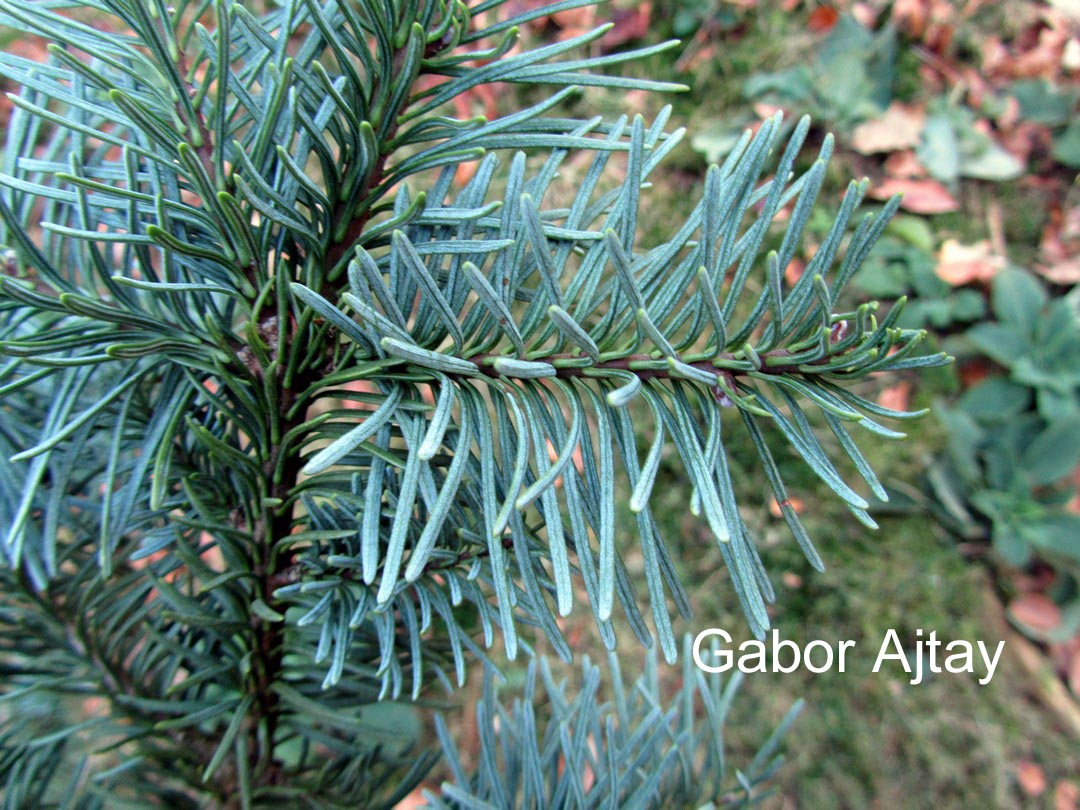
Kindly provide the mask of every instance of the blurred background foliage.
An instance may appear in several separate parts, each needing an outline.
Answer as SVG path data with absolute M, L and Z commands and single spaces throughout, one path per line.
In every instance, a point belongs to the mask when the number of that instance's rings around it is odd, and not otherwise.
M 768 570 L 782 571 L 773 621 L 785 638 L 858 641 L 848 673 L 757 675 L 747 678 L 728 727 L 732 757 L 756 750 L 762 730 L 776 724 L 800 696 L 809 705 L 788 736 L 789 765 L 780 774 L 771 806 L 1044 807 L 1066 810 L 1080 806 L 1080 297 L 1080 115 L 1080 5 L 1074 0 L 874 0 L 828 3 L 811 0 L 615 0 L 602 8 L 567 11 L 525 33 L 529 38 L 564 39 L 611 18 L 615 25 L 601 47 L 613 50 L 679 37 L 684 45 L 624 70 L 690 85 L 691 91 L 675 98 L 587 89 L 569 103 L 580 112 L 653 115 L 665 103 L 675 104 L 674 122 L 692 133 L 655 177 L 640 242 L 652 243 L 699 198 L 707 163 L 723 157 L 742 131 L 782 108 L 789 123 L 809 112 L 815 123 L 805 161 L 830 130 L 838 138 L 823 197 L 837 202 L 849 177 L 868 176 L 876 199 L 904 192 L 903 209 L 853 285 L 856 298 L 909 296 L 903 325 L 931 329 L 928 351 L 945 349 L 959 358 L 954 367 L 913 378 L 875 380 L 862 392 L 893 408 L 935 406 L 935 416 L 906 425 L 910 441 L 869 449 L 868 458 L 896 497 L 878 512 L 880 532 L 865 531 L 784 445 L 773 449 L 789 462 L 792 499 L 829 568 L 817 574 L 783 537 L 783 520 L 749 446 L 728 449 L 750 526 L 765 539 Z M 663 462 L 654 492 L 665 535 L 684 545 L 678 563 L 695 603 L 690 632 L 713 626 L 730 628 L 739 641 L 747 634 L 717 549 L 685 511 L 681 467 Z M 888 627 L 913 646 L 919 628 L 950 638 L 1007 642 L 1004 661 L 989 686 L 962 676 L 937 676 L 915 687 L 895 672 L 870 673 L 878 647 Z M 483 115 L 531 100 L 532 89 L 499 95 L 480 87 L 457 103 Z M 560 621 L 576 653 L 598 656 L 602 648 L 587 612 Z M 810 221 L 802 253 L 787 271 L 793 281 L 832 221 Z M 24 55 L 42 55 L 43 44 L 18 32 L 0 32 L 0 47 Z M 467 709 L 450 716 L 468 761 L 471 712 Z M 29 723 L 57 709 L 30 701 L 23 708 Z M 623 671 L 632 672 L 640 650 L 628 645 L 622 655 Z M 563 170 L 568 180 L 588 166 L 569 159 Z M 525 680 L 524 665 L 513 665 L 511 683 Z M 388 718 L 398 730 L 413 718 Z M 11 108 L 0 101 L 0 127 Z

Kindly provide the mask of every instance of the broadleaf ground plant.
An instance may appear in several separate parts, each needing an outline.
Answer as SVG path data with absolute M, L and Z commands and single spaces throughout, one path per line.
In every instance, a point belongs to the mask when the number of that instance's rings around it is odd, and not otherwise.
M 848 468 L 885 496 L 850 432 L 899 437 L 877 420 L 898 417 L 851 390 L 866 375 L 941 363 L 917 352 L 921 332 L 895 327 L 899 306 L 878 322 L 872 304 L 845 311 L 836 303 L 897 206 L 855 218 L 866 184 L 850 184 L 827 235 L 796 284 L 783 276 L 823 182 L 832 139 L 804 174 L 792 171 L 810 127 L 804 119 L 782 143 L 780 119 L 769 119 L 708 170 L 700 203 L 656 245 L 636 243 L 649 177 L 679 140 L 668 118 L 571 119 L 559 111 L 579 87 L 678 90 L 604 70 L 671 45 L 585 57 L 605 28 L 557 44 L 523 46 L 519 27 L 579 0 L 533 9 L 506 2 L 283 0 L 263 8 L 217 1 L 107 0 L 19 3 L 0 0 L 0 22 L 52 40 L 46 63 L 4 54 L 1 73 L 17 85 L 0 180 L 6 268 L 0 283 L 0 523 L 2 527 L 0 776 L 7 806 L 392 806 L 422 780 L 435 755 L 394 743 L 395 705 L 415 705 L 461 686 L 494 644 L 513 660 L 542 638 L 564 659 L 573 653 L 555 617 L 590 609 L 604 644 L 616 648 L 615 619 L 670 663 L 679 656 L 672 609 L 689 616 L 689 599 L 648 505 L 662 454 L 673 453 L 687 470 L 686 501 L 717 541 L 753 634 L 766 632 L 772 586 L 737 506 L 724 437 L 747 430 L 792 533 L 815 566 L 822 564 L 786 497 L 781 466 L 766 440 L 776 434 L 870 527 L 869 502 L 840 476 Z M 492 669 L 477 714 L 481 753 L 459 756 L 446 723 L 437 723 L 449 774 L 432 803 L 456 807 L 684 806 L 749 799 L 774 765 L 775 737 L 739 772 L 725 766 L 720 729 L 737 681 L 707 680 L 683 653 L 684 689 L 669 705 L 652 669 L 630 690 L 615 672 L 609 703 L 589 662 L 577 689 L 558 682 L 544 659 L 531 665 L 524 697 L 508 708 L 497 703 Z M 545 100 L 495 119 L 455 117 L 452 101 L 485 84 L 552 87 Z M 638 547 L 616 544 L 616 495 L 628 488 Z M 570 156 L 588 165 L 575 188 L 560 187 L 559 168 Z M 623 563 L 631 551 L 645 560 L 640 578 Z M 536 713 L 538 676 L 551 708 Z
M 991 360 L 1004 373 L 991 373 L 966 391 L 953 408 L 941 407 L 938 412 L 949 438 L 946 448 L 927 470 L 924 489 L 929 498 L 916 491 L 914 501 L 923 503 L 949 529 L 967 540 L 989 540 L 997 557 L 1011 567 L 1026 568 L 1037 559 L 1056 573 L 1049 595 L 1061 605 L 1064 621 L 1045 636 L 1068 638 L 1080 628 L 1080 517 L 1068 507 L 1075 490 L 1071 479 L 1080 460 L 1080 296 L 1074 292 L 1053 299 L 1036 276 L 1012 267 L 994 276 L 990 300 L 994 318 L 972 326 L 962 337 L 970 355 Z M 1022 624 L 1026 632 L 1039 636 L 1038 630 Z

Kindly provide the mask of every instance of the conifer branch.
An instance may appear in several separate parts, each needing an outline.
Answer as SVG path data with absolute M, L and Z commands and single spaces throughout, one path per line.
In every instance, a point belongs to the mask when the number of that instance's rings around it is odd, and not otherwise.
M 113 800 L 164 806 L 256 807 L 302 799 L 313 806 L 391 807 L 416 787 L 435 759 L 392 740 L 379 747 L 368 715 L 379 700 L 417 703 L 439 684 L 453 691 L 498 643 L 511 660 L 541 636 L 567 661 L 574 653 L 558 621 L 584 600 L 609 651 L 621 618 L 638 642 L 678 659 L 677 621 L 690 615 L 690 598 L 649 504 L 663 456 L 682 466 L 687 501 L 715 539 L 752 633 L 765 633 L 772 590 L 727 463 L 733 430 L 744 430 L 796 542 L 816 568 L 823 564 L 789 502 L 768 434 L 785 443 L 861 522 L 873 526 L 868 494 L 885 496 L 852 431 L 898 439 L 879 419 L 906 418 L 856 394 L 853 380 L 946 362 L 921 352 L 922 333 L 896 327 L 899 304 L 878 320 L 873 303 L 843 311 L 844 290 L 897 208 L 896 200 L 855 221 L 867 185 L 852 182 L 801 279 L 784 277 L 823 185 L 831 137 L 805 174 L 794 173 L 810 121 L 785 132 L 777 116 L 739 140 L 723 165 L 708 169 L 701 202 L 656 245 L 638 246 L 638 220 L 650 178 L 681 138 L 666 108 L 655 118 L 577 119 L 559 112 L 577 86 L 676 91 L 679 86 L 605 72 L 628 59 L 661 53 L 673 43 L 580 58 L 605 29 L 532 48 L 522 32 L 540 15 L 589 5 L 579 0 L 519 11 L 512 2 L 288 0 L 262 15 L 231 2 L 93 0 L 94 27 L 67 11 L 80 3 L 0 3 L 0 23 L 54 39 L 47 64 L 2 54 L 0 73 L 18 86 L 0 173 L 0 396 L 4 418 L 0 436 L 0 693 L 98 695 L 107 706 L 90 722 L 92 758 L 70 762 L 80 725 L 55 717 L 44 730 L 14 710 L 0 719 L 0 789 L 11 803 L 34 807 L 75 764 L 70 803 L 92 808 Z M 772 739 L 734 787 L 724 766 L 720 723 L 735 686 L 692 672 L 684 649 L 679 713 L 663 712 L 647 681 L 610 710 L 596 706 L 599 671 L 586 663 L 579 698 L 564 700 L 543 660 L 531 665 L 525 702 L 504 708 L 488 684 L 480 724 L 485 768 L 468 773 L 444 724 L 438 730 L 453 775 L 433 806 L 647 804 L 661 794 L 678 806 L 754 799 L 774 760 Z M 536 104 L 488 119 L 454 117 L 448 102 L 492 85 L 555 88 Z M 572 195 L 558 189 L 561 165 L 572 154 L 585 164 Z M 634 532 L 619 531 L 617 477 L 627 479 Z M 549 724 L 531 711 L 538 673 L 554 702 Z M 643 589 L 623 560 L 632 549 L 644 561 Z M 625 165 L 623 181 L 609 190 L 603 181 L 614 161 Z M 521 767 L 490 768 L 504 755 Z

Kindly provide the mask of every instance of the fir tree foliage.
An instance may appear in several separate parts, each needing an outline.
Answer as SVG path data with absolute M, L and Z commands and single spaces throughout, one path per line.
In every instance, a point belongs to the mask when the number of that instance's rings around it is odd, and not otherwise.
M 452 690 L 496 642 L 512 660 L 539 635 L 565 660 L 572 652 L 558 625 L 583 590 L 603 642 L 614 650 L 619 613 L 640 642 L 675 662 L 678 647 L 670 607 L 689 617 L 687 593 L 648 504 L 664 451 L 671 447 L 693 485 L 686 500 L 716 539 L 753 634 L 766 632 L 772 587 L 739 510 L 726 456 L 726 435 L 747 431 L 793 535 L 815 567 L 822 564 L 788 499 L 767 435 L 777 433 L 867 526 L 869 502 L 840 476 L 850 465 L 877 498 L 885 494 L 852 436 L 900 437 L 879 418 L 905 418 L 853 393 L 850 383 L 871 374 L 942 363 L 917 351 L 922 333 L 895 327 L 898 306 L 878 321 L 873 304 L 839 312 L 835 303 L 898 205 L 856 218 L 867 184 L 852 182 L 819 249 L 794 285 L 784 278 L 825 177 L 831 138 L 807 172 L 792 172 L 810 125 L 801 120 L 784 142 L 778 116 L 742 138 L 722 165 L 709 168 L 701 201 L 662 245 L 637 245 L 640 220 L 661 215 L 644 195 L 651 174 L 680 139 L 668 118 L 564 118 L 565 103 L 584 86 L 676 91 L 675 85 L 608 74 L 606 68 L 673 45 L 582 58 L 607 27 L 558 43 L 522 48 L 521 25 L 584 0 L 525 10 L 505 0 L 277 0 L 262 11 L 223 0 L 0 1 L 0 22 L 50 39 L 47 63 L 3 54 L 0 72 L 17 85 L 0 176 L 5 272 L 0 277 L 0 538 L 4 559 L 0 629 L 5 701 L 104 699 L 74 722 L 59 711 L 36 723 L 7 708 L 0 738 L 0 774 L 9 806 L 227 805 L 390 806 L 419 782 L 433 759 L 373 743 L 368 710 L 379 701 L 422 700 L 439 680 Z M 523 796 L 534 806 L 591 806 L 607 796 L 647 805 L 659 787 L 687 797 L 693 769 L 722 758 L 719 724 L 728 698 L 688 671 L 680 710 L 666 714 L 655 687 L 601 706 L 591 665 L 578 698 L 569 699 L 538 663 L 554 714 L 542 735 L 527 700 L 498 711 L 490 689 L 479 718 L 506 760 L 467 775 L 451 752 L 455 781 L 435 803 L 507 807 Z M 553 87 L 544 101 L 496 119 L 454 117 L 449 101 L 491 83 Z M 645 583 L 629 573 L 616 537 L 616 485 L 628 484 Z M 569 197 L 558 173 L 569 156 L 588 163 Z M 843 458 L 831 458 L 811 426 L 821 417 Z M 745 794 L 767 770 L 768 751 L 742 779 Z M 780 211 L 789 213 L 778 245 L 765 249 Z M 693 702 L 704 701 L 710 722 L 694 728 Z M 84 754 L 74 777 L 58 766 Z M 476 165 L 467 182 L 456 181 L 462 163 Z
M 609 652 L 608 665 L 615 682 L 611 709 L 597 710 L 601 671 L 586 659 L 582 663 L 582 688 L 572 697 L 565 682 L 556 680 L 544 656 L 529 663 L 523 700 L 515 700 L 510 709 L 496 702 L 492 678 L 485 680 L 483 698 L 475 708 L 480 737 L 479 766 L 470 774 L 463 765 L 443 718 L 437 717 L 438 731 L 455 782 L 443 785 L 443 798 L 427 795 L 434 808 L 547 807 L 697 807 L 701 810 L 715 810 L 716 806 L 745 806 L 756 803 L 763 795 L 759 789 L 783 763 L 775 750 L 803 706 L 798 700 L 745 768 L 729 776 L 722 740 L 723 726 L 742 677 L 740 672 L 725 682 L 717 672 L 706 676 L 692 664 L 690 636 L 683 639 L 683 688 L 666 706 L 659 685 L 655 651 L 649 650 L 644 673 L 628 688 L 623 682 L 618 656 Z M 539 671 L 545 701 L 554 709 L 546 723 L 537 716 L 533 705 Z

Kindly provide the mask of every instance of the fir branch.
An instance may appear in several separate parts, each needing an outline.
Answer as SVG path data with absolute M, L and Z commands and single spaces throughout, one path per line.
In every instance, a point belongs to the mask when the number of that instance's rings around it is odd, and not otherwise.
M 866 184 L 851 184 L 823 243 L 797 283 L 783 279 L 823 185 L 831 138 L 805 174 L 790 174 L 810 127 L 802 120 L 784 146 L 778 117 L 742 138 L 722 166 L 708 169 L 702 201 L 657 246 L 635 245 L 643 188 L 680 138 L 666 108 L 655 120 L 558 117 L 576 86 L 676 89 L 603 71 L 671 44 L 577 59 L 575 48 L 599 40 L 605 29 L 532 48 L 519 28 L 546 10 L 514 11 L 502 0 L 387 3 L 279 2 L 263 16 L 229 2 L 97 0 L 83 4 L 127 31 L 89 26 L 66 14 L 69 3 L 0 3 L 0 19 L 57 39 L 47 65 L 2 55 L 0 71 L 19 85 L 0 180 L 0 239 L 13 250 L 0 279 L 0 520 L 6 527 L 0 667 L 17 660 L 20 688 L 88 689 L 110 699 L 106 720 L 124 742 L 97 784 L 123 792 L 137 782 L 159 806 L 252 806 L 301 797 L 318 806 L 392 806 L 419 782 L 432 758 L 395 756 L 372 745 L 367 706 L 382 699 L 418 699 L 437 681 L 452 689 L 500 638 L 511 659 L 542 634 L 566 660 L 573 653 L 558 624 L 583 589 L 604 645 L 615 648 L 617 609 L 637 639 L 674 661 L 678 653 L 672 609 L 688 617 L 690 602 L 648 503 L 666 446 L 683 462 L 690 507 L 712 530 L 753 633 L 764 633 L 772 589 L 742 518 L 726 454 L 737 411 L 795 538 L 814 566 L 822 563 L 793 510 L 765 433 L 772 430 L 868 526 L 868 501 L 842 478 L 828 447 L 878 496 L 884 493 L 848 427 L 899 437 L 874 419 L 900 417 L 850 390 L 866 374 L 941 364 L 943 356 L 918 354 L 922 333 L 895 328 L 899 305 L 878 322 L 873 304 L 837 312 L 844 288 L 897 208 L 895 200 L 857 224 L 844 242 Z M 614 713 L 596 705 L 597 672 L 586 665 L 581 696 L 571 701 L 537 665 L 555 707 L 548 734 L 527 709 L 501 710 L 488 690 L 481 725 L 486 769 L 468 775 L 445 738 L 455 780 L 434 803 L 617 801 L 644 807 L 660 791 L 686 802 L 729 797 L 718 783 L 703 797 L 690 760 L 721 764 L 720 726 L 732 689 L 691 676 L 685 653 L 683 709 L 699 699 L 710 725 L 697 733 L 692 711 L 675 728 L 653 703 L 629 706 L 619 677 Z M 37 748 L 23 743 L 30 726 L 0 724 L 0 775 L 24 797 L 19 772 L 50 782 L 77 727 L 65 726 Z M 487 120 L 455 118 L 445 104 L 480 85 L 561 87 L 535 105 Z M 643 614 L 616 530 L 616 475 L 628 478 L 649 603 Z M 570 154 L 588 155 L 585 171 L 565 208 L 552 208 L 561 166 Z M 655 437 L 642 461 L 631 413 L 650 411 Z M 625 152 L 625 181 L 605 192 L 601 178 Z M 540 749 L 566 763 L 559 779 L 547 779 Z M 47 630 L 21 637 L 7 610 Z M 773 220 L 788 205 L 792 212 L 770 252 Z M 750 784 L 768 775 L 764 754 L 746 771 Z M 526 768 L 492 769 L 497 749 Z M 817 440 L 813 408 L 837 441 Z M 471 178 L 459 184 L 458 163 L 476 160 Z M 603 744 L 607 769 L 590 752 L 588 740 Z M 546 12 L 582 7 L 584 0 L 563 0 Z M 495 718 L 515 734 L 497 741 Z

